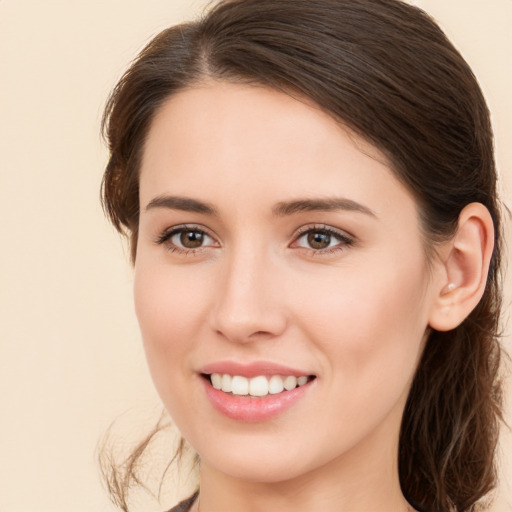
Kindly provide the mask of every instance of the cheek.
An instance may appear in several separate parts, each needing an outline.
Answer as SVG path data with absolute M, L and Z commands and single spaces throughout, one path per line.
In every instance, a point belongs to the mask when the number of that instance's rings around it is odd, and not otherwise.
M 164 390 L 179 385 L 178 376 L 190 371 L 189 355 L 197 338 L 193 333 L 204 327 L 204 305 L 207 300 L 207 287 L 196 286 L 188 272 L 186 280 L 182 271 L 163 266 L 147 264 L 142 260 L 136 264 L 134 286 L 135 309 L 141 332 L 149 368 L 156 386 L 165 402 L 167 401 Z
M 422 292 L 424 284 L 417 274 L 411 273 L 409 281 L 391 273 L 354 273 L 345 278 L 343 287 L 326 284 L 316 288 L 314 294 L 304 295 L 302 317 L 310 319 L 303 321 L 302 328 L 316 345 L 316 352 L 323 363 L 323 378 L 326 385 L 325 401 L 331 404 L 330 420 L 322 426 L 326 436 L 339 440 L 341 435 L 347 441 L 368 434 L 388 416 L 396 413 L 398 421 L 421 355 L 426 324 Z M 319 419 L 323 411 L 320 406 L 317 412 Z
M 196 271 L 192 273 L 188 267 L 173 266 L 160 262 L 157 257 L 151 258 L 142 256 L 136 261 L 134 284 L 134 296 L 136 312 L 145 341 L 156 343 L 167 340 L 179 340 L 201 316 L 206 303 L 209 299 L 208 292 L 211 287 L 206 274 Z
M 353 269 L 347 269 L 335 278 L 318 281 L 315 287 L 308 287 L 308 293 L 304 293 L 299 318 L 309 319 L 303 322 L 303 329 L 308 331 L 310 339 L 316 340 L 317 347 L 323 354 L 334 378 L 346 379 L 349 386 L 361 386 L 365 383 L 375 384 L 377 375 L 388 379 L 397 371 L 412 377 L 418 360 L 427 323 L 427 319 L 424 294 L 426 285 L 427 273 L 417 265 L 397 269 L 395 264 L 387 264 L 381 260 L 379 265 L 366 265 L 364 272 Z

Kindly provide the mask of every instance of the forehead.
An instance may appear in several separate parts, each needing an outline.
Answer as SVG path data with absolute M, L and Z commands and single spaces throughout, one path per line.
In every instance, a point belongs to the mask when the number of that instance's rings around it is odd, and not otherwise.
M 167 193 L 189 195 L 193 192 L 200 195 L 217 193 L 218 199 L 251 197 L 260 194 L 263 202 L 267 198 L 275 201 L 307 196 L 349 195 L 356 201 L 379 199 L 389 201 L 406 200 L 414 207 L 411 196 L 394 176 L 384 155 L 377 149 L 310 102 L 297 99 L 284 93 L 264 87 L 215 82 L 182 91 L 171 97 L 158 111 L 150 128 L 144 149 L 141 170 L 141 202 L 150 200 L 152 195 Z

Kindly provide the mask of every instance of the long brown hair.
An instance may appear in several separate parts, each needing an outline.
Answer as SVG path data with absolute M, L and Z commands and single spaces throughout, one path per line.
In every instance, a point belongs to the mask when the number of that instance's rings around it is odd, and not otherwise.
M 414 196 L 418 204 L 428 255 L 438 242 L 453 235 L 461 211 L 468 203 L 479 202 L 487 207 L 494 221 L 496 240 L 486 290 L 480 303 L 460 326 L 448 332 L 431 331 L 409 395 L 402 422 L 399 449 L 399 472 L 403 494 L 419 511 L 468 511 L 496 485 L 495 456 L 501 410 L 498 328 L 501 292 L 500 285 L 501 229 L 492 133 L 487 106 L 472 71 L 438 26 L 424 11 L 397 0 L 231 0 L 217 3 L 201 20 L 168 28 L 150 42 L 116 86 L 106 106 L 103 125 L 110 152 L 102 188 L 105 211 L 118 230 L 130 236 L 133 261 L 136 257 L 139 204 L 138 171 L 145 138 L 155 113 L 170 95 L 208 79 L 260 84 L 313 100 L 318 106 L 381 150 L 391 160 L 394 173 Z

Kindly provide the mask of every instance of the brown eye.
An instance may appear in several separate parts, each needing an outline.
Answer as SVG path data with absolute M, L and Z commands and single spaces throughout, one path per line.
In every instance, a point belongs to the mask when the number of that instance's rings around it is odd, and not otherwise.
M 164 245 L 172 252 L 179 252 L 196 251 L 204 248 L 213 247 L 219 247 L 216 241 L 202 229 L 191 226 L 178 226 L 168 230 L 156 239 L 155 242 L 160 245 Z
M 319 254 L 330 253 L 345 249 L 354 244 L 354 238 L 345 233 L 326 226 L 327 227 L 314 227 L 303 231 L 296 239 L 293 243 L 291 247 L 299 247 L 315 251 Z
M 321 250 L 326 248 L 330 246 L 331 242 L 331 234 L 319 231 L 312 231 L 307 234 L 307 241 L 309 246 L 313 249 Z
M 202 246 L 204 242 L 205 235 L 203 232 L 195 230 L 183 230 L 179 236 L 180 244 L 185 248 L 189 249 L 193 249 L 198 248 Z

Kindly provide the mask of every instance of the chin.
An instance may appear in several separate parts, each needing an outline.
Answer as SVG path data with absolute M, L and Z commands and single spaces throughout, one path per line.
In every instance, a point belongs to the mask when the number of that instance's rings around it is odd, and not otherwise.
M 324 450 L 308 450 L 308 444 L 311 449 L 311 440 L 300 440 L 296 438 L 292 441 L 276 433 L 260 436 L 255 432 L 237 436 L 233 435 L 221 440 L 218 435 L 215 443 L 205 443 L 203 439 L 194 447 L 199 454 L 202 465 L 215 471 L 237 480 L 254 483 L 276 484 L 294 480 L 306 474 L 319 469 L 332 462 L 332 449 Z
M 215 460 L 212 465 L 215 470 L 237 480 L 253 483 L 278 484 L 295 479 L 308 472 L 306 468 L 296 463 L 299 461 L 280 457 L 265 457 L 253 456 L 241 458 L 235 454 L 225 456 L 222 460 Z

